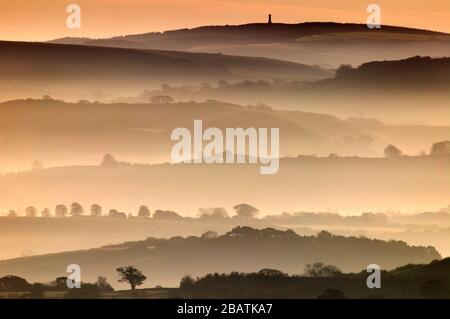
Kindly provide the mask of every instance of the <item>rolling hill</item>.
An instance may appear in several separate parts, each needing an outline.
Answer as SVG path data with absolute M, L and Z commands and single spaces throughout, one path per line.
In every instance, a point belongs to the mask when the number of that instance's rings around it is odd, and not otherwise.
M 150 49 L 157 49 L 215 53 L 251 56 L 260 56 L 296 62 L 335 68 L 341 64 L 347 64 L 358 65 L 372 60 L 399 59 L 417 55 L 448 56 L 450 49 L 450 38 L 448 34 L 423 30 L 391 26 L 384 26 L 380 29 L 369 29 L 365 24 L 346 24 L 326 22 L 309 22 L 311 23 L 288 24 L 277 23 L 271 24 L 251 24 L 231 26 L 207 26 L 190 29 L 173 30 L 160 33 L 149 33 L 134 35 L 121 36 L 105 39 L 64 38 L 50 41 L 54 43 L 78 44 L 99 46 Z
M 107 246 L 95 249 L 29 257 L 0 261 L 0 274 L 12 274 L 24 277 L 31 281 L 48 282 L 63 274 L 68 264 L 77 263 L 82 269 L 83 281 L 94 281 L 100 275 L 111 279 L 116 278 L 115 269 L 120 266 L 134 265 L 150 276 L 147 286 L 161 285 L 177 287 L 181 277 L 187 274 L 198 276 L 213 272 L 225 272 L 238 271 L 249 272 L 271 267 L 292 274 L 299 274 L 306 263 L 321 261 L 327 264 L 337 265 L 344 271 L 360 271 L 375 262 L 385 269 L 389 269 L 409 263 L 425 263 L 442 258 L 433 247 L 412 247 L 403 242 L 392 241 L 387 242 L 362 238 L 320 235 L 316 236 L 300 236 L 292 231 L 278 231 L 270 228 L 259 230 L 248 227 L 238 227 L 217 238 L 210 239 L 195 237 L 162 239 L 150 238 L 140 241 Z
M 357 67 L 345 66 L 338 69 L 334 77 L 310 82 L 290 81 L 242 81 L 234 82 L 222 81 L 218 84 L 191 86 L 171 86 L 167 85 L 158 90 L 151 91 L 155 95 L 169 95 L 178 100 L 190 99 L 195 100 L 213 99 L 233 103 L 246 104 L 263 103 L 279 109 L 299 110 L 331 114 L 341 117 L 360 117 L 373 118 L 392 123 L 412 123 L 448 125 L 450 116 L 450 92 L 447 87 L 450 82 L 450 58 L 433 58 L 425 56 L 417 56 L 404 59 L 384 61 L 377 60 L 362 64 Z M 138 96 L 130 101 L 141 101 L 145 96 Z M 118 101 L 128 101 L 125 97 Z M 369 120 L 365 124 L 370 124 Z
M 45 43 L 17 42 L 9 42 L 1 41 L 0 46 L 0 81 L 11 86 L 18 85 L 50 86 L 54 89 L 61 87 L 71 87 L 80 90 L 88 88 L 92 85 L 96 85 L 98 89 L 103 88 L 123 90 L 130 87 L 134 89 L 151 87 L 152 83 L 158 87 L 164 82 L 177 83 L 201 83 L 205 81 L 214 81 L 230 79 L 271 79 L 275 78 L 296 79 L 318 79 L 328 77 L 331 73 L 317 67 L 265 58 L 258 58 L 223 55 L 135 49 L 113 48 Z
M 414 155 L 423 150 L 428 151 L 432 143 L 450 139 L 450 130 L 448 126 L 387 125 L 379 121 L 359 119 L 343 120 L 331 115 L 309 112 L 273 110 L 265 107 L 247 107 L 218 101 L 158 104 L 138 103 L 92 103 L 88 102 L 70 103 L 48 99 L 11 101 L 0 104 L 0 124 L 2 128 L 0 135 L 0 164 L 3 172 L 27 169 L 33 160 L 42 160 L 45 166 L 89 164 L 98 164 L 105 153 L 110 153 L 125 161 L 155 163 L 169 161 L 171 148 L 174 144 L 170 138 L 171 131 L 178 127 L 192 128 L 194 119 L 203 119 L 204 128 L 215 127 L 222 129 L 229 127 L 280 128 L 280 156 L 290 156 L 313 154 L 326 157 L 331 153 L 348 156 L 381 156 L 385 146 L 390 143 L 397 145 L 406 153 Z
M 407 212 L 422 209 L 435 209 L 448 205 L 448 195 L 450 191 L 450 181 L 448 168 L 450 155 L 389 158 L 319 158 L 311 157 L 285 158 L 280 160 L 278 173 L 273 175 L 260 175 L 260 164 L 224 164 L 220 165 L 196 164 L 176 164 L 144 165 L 121 163 L 109 166 L 79 166 L 57 167 L 33 171 L 0 175 L 0 195 L 1 209 L 6 212 L 10 209 L 20 209 L 32 205 L 39 208 L 54 207 L 58 204 L 77 201 L 86 207 L 93 203 L 99 203 L 107 209 L 115 208 L 124 211 L 134 211 L 139 203 L 151 202 L 153 207 L 176 211 L 188 216 L 195 214 L 199 207 L 223 207 L 230 211 L 233 206 L 239 203 L 250 203 L 266 214 L 283 211 L 339 211 L 345 214 L 359 214 L 364 211 L 379 212 L 389 211 L 393 209 Z
M 442 260 L 437 260 L 429 264 L 407 265 L 403 267 L 393 270 L 393 274 L 398 278 L 414 280 L 434 280 L 436 279 L 445 281 L 450 283 L 450 257 Z

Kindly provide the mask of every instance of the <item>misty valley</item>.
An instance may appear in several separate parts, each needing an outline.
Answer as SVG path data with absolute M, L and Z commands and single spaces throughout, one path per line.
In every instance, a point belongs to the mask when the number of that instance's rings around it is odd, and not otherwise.
M 272 303 L 230 302 L 217 307 L 187 302 L 198 299 L 450 299 L 450 92 L 450 34 L 435 24 L 440 14 L 415 28 L 401 25 L 405 20 L 394 20 L 400 26 L 343 22 L 352 20 L 342 16 L 334 22 L 279 22 L 281 12 L 270 13 L 267 22 L 232 24 L 228 21 L 189 28 L 190 9 L 195 8 L 195 24 L 209 11 L 193 3 L 186 6 L 184 19 L 145 19 L 154 23 L 166 21 L 162 32 L 139 28 L 137 13 L 135 30 L 129 29 L 128 12 L 122 8 L 123 20 L 102 33 L 83 32 L 84 19 L 74 21 L 67 36 L 56 38 L 49 31 L 42 40 L 20 40 L 26 36 L 9 36 L 0 41 L 0 299 L 181 299 L 177 313 L 210 317 L 220 314 L 272 314 Z M 172 31 L 166 22 L 187 24 Z M 84 15 L 83 4 L 72 14 Z M 273 10 L 287 7 L 264 4 Z M 249 9 L 241 3 L 236 12 Z M 298 8 L 299 4 L 289 4 L 290 11 Z M 225 5 L 218 1 L 207 8 Z M 161 2 L 158 11 L 169 7 Z

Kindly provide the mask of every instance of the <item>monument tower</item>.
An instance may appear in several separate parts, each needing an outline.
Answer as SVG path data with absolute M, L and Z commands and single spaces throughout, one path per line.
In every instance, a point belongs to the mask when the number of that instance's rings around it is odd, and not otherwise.
M 268 19 L 268 24 L 272 24 L 272 16 L 270 13 Z

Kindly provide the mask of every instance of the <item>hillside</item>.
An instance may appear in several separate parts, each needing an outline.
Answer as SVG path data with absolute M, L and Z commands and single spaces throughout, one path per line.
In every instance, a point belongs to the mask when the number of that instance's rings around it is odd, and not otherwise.
M 104 154 L 111 153 L 122 160 L 131 162 L 152 163 L 169 161 L 171 148 L 174 144 L 170 139 L 170 134 L 174 128 L 181 127 L 192 128 L 194 119 L 203 119 L 203 127 L 217 127 L 223 129 L 230 127 L 280 127 L 280 156 L 296 156 L 300 154 L 315 154 L 326 157 L 330 153 L 349 156 L 381 156 L 385 146 L 391 143 L 398 146 L 406 153 L 414 155 L 423 150 L 428 151 L 432 143 L 450 139 L 450 130 L 448 126 L 387 125 L 377 121 L 366 121 L 362 119 L 342 120 L 334 116 L 311 112 L 273 110 L 263 107 L 245 107 L 235 104 L 211 101 L 200 103 L 191 102 L 187 103 L 151 104 L 147 103 L 116 103 L 112 104 L 83 102 L 77 103 L 69 103 L 53 100 L 34 100 L 30 99 L 0 103 L 0 124 L 2 128 L 0 135 L 0 171 L 4 172 L 28 169 L 32 160 L 41 160 L 46 167 L 66 165 L 98 164 Z
M 321 65 L 334 68 L 342 64 L 351 64 L 356 65 L 373 60 L 384 59 L 399 59 L 417 55 L 447 56 L 450 48 L 450 38 L 448 34 L 422 30 L 391 26 L 384 26 L 380 29 L 369 29 L 365 24 L 347 24 L 323 22 L 312 23 L 287 24 L 275 23 L 270 25 L 266 24 L 251 24 L 231 26 L 207 26 L 190 29 L 173 30 L 160 33 L 150 33 L 115 37 L 108 39 L 91 39 L 65 38 L 51 41 L 55 43 L 69 43 L 100 46 L 117 47 L 173 50 L 230 54 L 236 55 L 259 56 L 281 59 L 301 63 Z
M 115 279 L 115 268 L 125 265 L 135 265 L 151 277 L 146 286 L 162 285 L 176 287 L 181 277 L 187 274 L 198 276 L 213 272 L 226 272 L 237 271 L 250 272 L 265 268 L 274 268 L 292 274 L 300 274 L 305 264 L 319 260 L 329 264 L 339 265 L 343 271 L 359 271 L 375 261 L 387 269 L 410 263 L 426 263 L 441 257 L 433 247 L 411 247 L 402 242 L 386 242 L 361 238 L 320 235 L 316 237 L 299 236 L 292 231 L 279 231 L 272 229 L 259 230 L 246 227 L 238 227 L 218 238 L 208 239 L 196 237 L 163 239 L 149 238 L 143 241 L 131 242 L 89 250 L 14 259 L 0 262 L 0 273 L 27 277 L 31 281 L 46 282 L 52 280 L 58 275 L 63 273 L 68 263 L 77 263 L 83 268 L 83 281 L 93 281 L 100 275 Z
M 280 160 L 278 173 L 273 175 L 260 175 L 260 164 L 231 164 L 225 165 L 176 164 L 146 165 L 120 164 L 97 166 L 79 166 L 57 167 L 14 174 L 6 174 L 0 177 L 0 200 L 3 211 L 22 208 L 31 205 L 38 207 L 54 207 L 58 204 L 77 201 L 85 206 L 96 203 L 125 211 L 135 211 L 137 203 L 150 202 L 153 207 L 172 210 L 192 216 L 200 207 L 223 207 L 230 211 L 233 206 L 239 203 L 248 203 L 258 208 L 265 214 L 283 211 L 337 211 L 349 213 L 396 211 L 414 211 L 447 206 L 450 189 L 449 155 L 388 158 L 319 158 L 311 157 L 285 158 Z
M 177 83 L 201 83 L 205 81 L 215 81 L 229 79 L 267 79 L 278 78 L 297 79 L 315 79 L 329 77 L 330 73 L 317 67 L 265 58 L 257 58 L 221 55 L 135 49 L 112 48 L 44 43 L 20 42 L 10 42 L 0 41 L 0 80 L 11 86 L 20 84 L 21 86 L 32 85 L 39 86 L 52 85 L 52 89 L 76 85 L 77 90 L 89 88 L 89 85 L 95 85 L 99 88 L 119 88 L 123 91 L 127 88 L 149 88 L 152 84 L 159 86 L 164 82 Z
M 415 280 L 423 279 L 430 280 L 437 279 L 445 281 L 450 283 L 450 258 L 446 258 L 446 259 L 438 261 L 437 260 L 429 264 L 415 264 L 407 265 L 403 267 L 393 270 L 393 274 L 398 278 L 404 279 Z
M 312 84 L 312 86 L 321 85 L 326 85 L 327 88 L 340 87 L 354 90 L 363 87 L 371 90 L 378 89 L 409 89 L 413 88 L 426 90 L 432 88 L 437 91 L 441 91 L 445 88 L 447 88 L 450 81 L 450 58 L 434 58 L 417 56 L 411 58 L 394 61 L 376 61 L 365 63 L 356 68 L 344 67 L 338 70 L 335 78 L 325 80 Z
M 262 102 L 279 109 L 299 110 L 332 114 L 341 118 L 350 117 L 361 117 L 372 118 L 391 123 L 432 123 L 436 125 L 448 125 L 450 116 L 448 105 L 450 104 L 450 92 L 447 87 L 450 82 L 450 58 L 433 58 L 425 56 L 416 56 L 398 60 L 376 60 L 355 67 L 343 66 L 338 69 L 334 77 L 306 83 L 298 81 L 246 81 L 230 82 L 223 81 L 217 84 L 193 86 L 165 86 L 159 90 L 152 91 L 152 94 L 160 94 L 169 95 L 176 99 L 191 99 L 195 100 L 212 99 L 241 104 L 252 104 L 256 102 Z M 375 121 L 360 121 L 362 128 L 372 128 Z M 139 95 L 134 101 L 142 99 Z M 125 97 L 117 100 L 127 101 Z M 416 138 L 420 139 L 421 134 L 417 134 Z

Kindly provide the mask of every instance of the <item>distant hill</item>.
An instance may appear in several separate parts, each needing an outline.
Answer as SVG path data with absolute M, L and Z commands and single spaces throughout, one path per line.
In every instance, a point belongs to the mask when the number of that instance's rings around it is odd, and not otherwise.
M 137 203 L 149 202 L 154 207 L 173 210 L 192 217 L 200 207 L 223 207 L 229 210 L 238 203 L 248 203 L 260 209 L 263 215 L 275 212 L 324 211 L 337 210 L 342 213 L 381 212 L 392 210 L 409 211 L 448 204 L 448 195 L 450 191 L 450 179 L 448 167 L 450 159 L 449 155 L 388 158 L 325 158 L 305 157 L 280 159 L 280 171 L 273 175 L 260 175 L 260 164 L 233 164 L 211 165 L 206 164 L 150 165 L 118 163 L 110 166 L 77 166 L 57 167 L 40 170 L 6 174 L 0 177 L 1 199 L 2 210 L 32 206 L 54 208 L 57 204 L 78 201 L 85 206 L 96 203 L 128 212 L 135 212 Z
M 421 274 L 406 278 L 398 275 L 398 270 L 389 271 L 381 271 L 381 287 L 377 289 L 368 289 L 366 282 L 368 274 L 365 270 L 357 274 L 347 274 L 339 273 L 326 277 L 291 276 L 274 269 L 264 269 L 258 272 L 250 273 L 236 273 L 224 274 L 212 273 L 200 278 L 195 278 L 184 279 L 180 288 L 175 296 L 182 299 L 203 298 L 260 298 L 264 299 L 275 298 L 310 299 L 308 298 L 331 299 L 356 298 L 385 299 L 412 298 L 446 299 L 450 298 L 450 283 L 449 279 L 450 271 L 449 259 L 439 261 L 435 260 L 426 265 L 405 265 L 398 269 L 409 269 L 409 272 L 419 273 L 426 269 L 440 269 L 429 277 Z
M 116 89 L 126 92 L 126 88 L 149 88 L 152 84 L 159 87 L 163 83 L 201 83 L 205 81 L 214 81 L 230 79 L 271 79 L 275 78 L 296 79 L 316 79 L 328 77 L 332 74 L 317 67 L 265 58 L 257 58 L 233 56 L 166 51 L 99 47 L 45 43 L 17 42 L 10 42 L 0 41 L 0 80 L 11 86 L 18 85 L 51 86 L 52 89 L 60 88 L 85 89 L 94 84 L 99 88 Z
M 25 277 L 31 281 L 48 282 L 64 272 L 68 264 L 75 263 L 81 266 L 84 281 L 94 281 L 99 275 L 106 276 L 112 284 L 116 277 L 115 268 L 125 265 L 135 265 L 151 278 L 147 284 L 153 286 L 157 284 L 178 287 L 180 278 L 186 274 L 197 276 L 213 272 L 226 272 L 237 271 L 250 272 L 265 268 L 274 268 L 293 274 L 300 274 L 305 264 L 318 261 L 339 266 L 344 271 L 358 271 L 377 261 L 385 270 L 409 263 L 426 263 L 441 257 L 433 247 L 412 247 L 403 242 L 373 240 L 362 238 L 333 236 L 324 232 L 318 236 L 300 236 L 292 231 L 278 231 L 274 229 L 259 230 L 247 227 L 238 227 L 217 238 L 210 239 L 195 237 L 163 239 L 149 238 L 143 241 L 131 242 L 83 251 L 70 252 L 0 261 L 0 274 L 11 274 Z
M 331 115 L 309 112 L 275 110 L 262 106 L 245 107 L 240 105 L 216 101 L 160 104 L 162 103 L 91 103 L 87 101 L 72 103 L 48 99 L 8 101 L 0 104 L 0 123 L 2 130 L 0 141 L 0 168 L 3 172 L 20 169 L 28 169 L 31 162 L 36 159 L 43 161 L 46 167 L 59 165 L 98 164 L 105 153 L 111 153 L 122 160 L 134 162 L 153 163 L 169 161 L 171 148 L 174 144 L 170 139 L 171 131 L 177 127 L 192 128 L 194 119 L 202 119 L 205 127 L 217 127 L 223 129 L 230 127 L 280 127 L 280 156 L 296 156 L 300 154 L 315 154 L 326 157 L 332 152 L 344 156 L 381 156 L 385 146 L 392 143 L 398 146 L 406 153 L 414 155 L 423 150 L 428 151 L 432 143 L 450 139 L 449 126 L 387 125 L 378 121 L 374 124 L 363 119 L 343 120 Z
M 365 63 L 356 67 L 343 66 L 338 69 L 335 76 L 325 79 L 307 83 L 296 81 L 255 81 L 221 82 L 216 85 L 204 86 L 166 86 L 160 90 L 155 90 L 153 94 L 166 94 L 178 99 L 185 98 L 197 100 L 206 98 L 242 104 L 249 104 L 260 101 L 279 109 L 301 110 L 331 114 L 341 117 L 361 117 L 372 118 L 391 123 L 433 123 L 433 125 L 446 125 L 450 123 L 450 91 L 447 86 L 450 81 L 450 58 L 433 58 L 426 56 L 416 56 L 398 60 L 378 60 Z M 366 128 L 375 127 L 369 120 L 364 123 L 360 120 L 359 126 Z M 420 140 L 420 133 L 416 136 Z
M 409 90 L 413 88 L 426 91 L 432 89 L 437 91 L 441 91 L 448 88 L 448 83 L 450 83 L 450 57 L 446 58 L 434 58 L 417 56 L 411 58 L 394 61 L 375 61 L 366 63 L 356 68 L 343 67 L 338 70 L 335 78 L 322 81 L 313 84 L 312 86 L 323 85 L 327 88 L 339 87 L 349 90 L 361 89 L 361 87 L 373 90 L 399 90 L 397 89 Z
M 364 24 L 346 24 L 326 22 L 310 22 L 295 24 L 250 24 L 231 26 L 207 26 L 196 28 L 167 31 L 162 33 L 149 33 L 134 35 L 120 36 L 107 39 L 92 39 L 66 38 L 50 41 L 56 43 L 147 49 L 158 49 L 231 54 L 254 56 L 263 56 L 302 63 L 324 65 L 330 67 L 336 67 L 340 64 L 349 63 L 355 65 L 372 60 L 381 59 L 397 59 L 417 55 L 448 56 L 450 45 L 450 38 L 448 34 L 424 30 L 390 26 L 384 26 L 380 29 L 370 29 Z
M 441 280 L 445 282 L 450 283 L 450 257 L 442 260 L 436 260 L 428 264 L 412 264 L 403 266 L 393 270 L 392 274 L 397 278 L 412 280 Z

